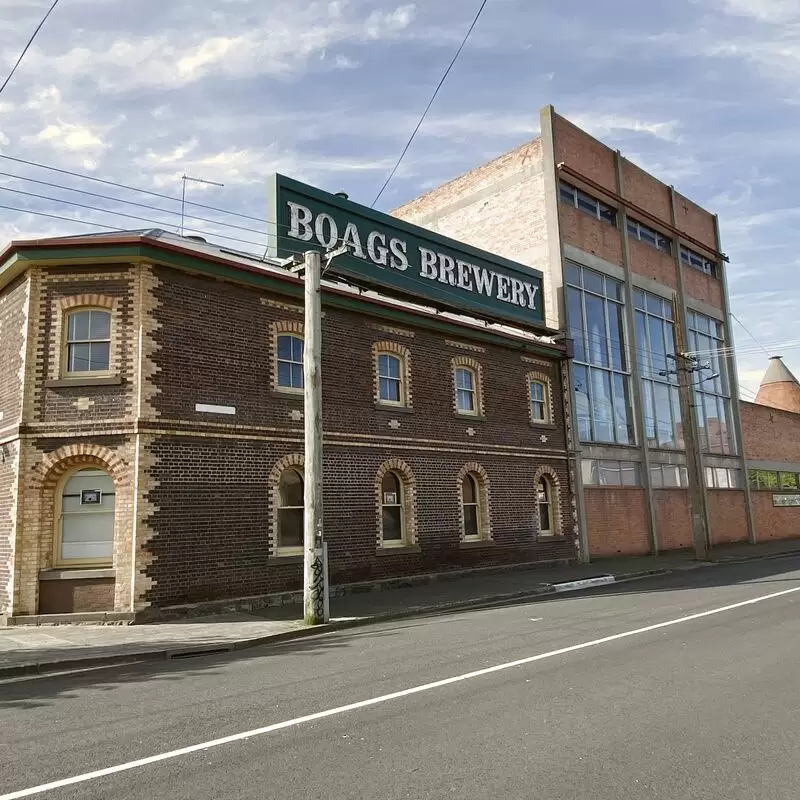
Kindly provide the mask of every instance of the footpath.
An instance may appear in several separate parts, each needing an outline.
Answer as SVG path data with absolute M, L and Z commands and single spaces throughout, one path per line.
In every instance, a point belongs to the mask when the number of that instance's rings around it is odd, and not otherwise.
M 301 621 L 302 608 L 298 604 L 266 609 L 263 614 L 227 613 L 172 622 L 112 626 L 74 625 L 0 628 L 0 681 L 38 674 L 53 674 L 136 662 L 166 660 L 233 651 L 384 621 L 537 598 L 564 592 L 578 591 L 685 570 L 715 568 L 732 563 L 800 555 L 800 541 L 785 540 L 754 545 L 740 544 L 715 547 L 710 562 L 696 562 L 688 551 L 652 557 L 607 558 L 583 565 L 469 574 L 465 577 L 439 576 L 420 586 L 380 591 L 361 591 L 331 598 L 331 623 L 311 628 Z

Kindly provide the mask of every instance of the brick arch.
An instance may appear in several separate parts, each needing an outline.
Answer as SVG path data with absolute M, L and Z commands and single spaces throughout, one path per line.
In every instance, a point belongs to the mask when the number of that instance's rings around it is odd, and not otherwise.
M 304 465 L 304 455 L 299 453 L 292 453 L 283 457 L 275 464 L 268 477 L 271 519 L 269 534 L 269 545 L 270 555 L 274 556 L 278 554 L 279 544 L 278 517 L 278 509 L 280 505 L 279 487 L 281 474 L 287 469 L 297 468 L 305 482 Z
M 33 479 L 35 485 L 44 490 L 53 490 L 63 476 L 69 472 L 84 466 L 97 466 L 107 471 L 116 486 L 125 486 L 128 482 L 127 465 L 118 455 L 108 448 L 95 444 L 79 443 L 65 446 L 45 456 L 35 469 Z
M 479 495 L 479 512 L 482 538 L 492 540 L 490 504 L 490 486 L 488 474 L 483 466 L 477 462 L 467 462 L 460 470 L 457 476 L 456 483 L 459 500 L 460 534 L 463 541 L 465 534 L 462 488 L 464 478 L 469 474 L 475 476 Z
M 548 465 L 542 465 L 535 472 L 533 478 L 533 483 L 534 489 L 538 484 L 539 480 L 543 478 L 549 482 L 551 486 L 551 513 L 553 516 L 553 535 L 561 535 L 563 530 L 563 523 L 561 509 L 561 486 L 559 477 L 554 468 Z M 536 516 L 538 532 L 538 510 Z
M 115 310 L 117 303 L 117 298 L 106 295 L 94 293 L 88 294 L 75 295 L 66 297 L 59 298 L 59 307 L 65 311 L 77 308 L 99 308 L 112 311 Z
M 410 351 L 407 346 L 392 340 L 381 340 L 373 343 L 372 352 L 374 387 L 374 398 L 376 402 L 380 402 L 378 358 L 381 353 L 390 353 L 397 356 L 401 361 L 401 367 L 403 375 L 403 404 L 412 407 L 411 366 Z
M 382 463 L 377 472 L 375 481 L 376 519 L 377 524 L 376 535 L 378 548 L 382 546 L 382 516 L 381 509 L 382 505 L 381 490 L 382 480 L 388 472 L 393 472 L 400 477 L 403 488 L 403 507 L 406 535 L 406 545 L 414 545 L 417 541 L 416 484 L 416 477 L 408 464 L 401 459 L 393 458 Z

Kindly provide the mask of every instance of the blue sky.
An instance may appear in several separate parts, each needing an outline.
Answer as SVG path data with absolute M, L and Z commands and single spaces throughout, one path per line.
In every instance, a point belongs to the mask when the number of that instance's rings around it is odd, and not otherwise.
M 477 0 L 419 0 L 415 4 L 382 0 L 193 0 L 62 0 L 0 99 L 0 153 L 179 196 L 183 173 L 225 183 L 223 188 L 190 185 L 189 198 L 258 217 L 266 216 L 264 178 L 276 170 L 333 191 L 344 189 L 357 201 L 371 203 L 477 9 Z M 650 4 L 628 0 L 491 0 L 403 165 L 378 206 L 389 209 L 537 135 L 539 107 L 547 103 L 654 174 L 720 214 L 734 313 L 760 342 L 784 355 L 788 365 L 800 376 L 800 337 L 792 334 L 800 293 L 800 261 L 795 244 L 800 213 L 795 173 L 800 157 L 800 0 L 684 0 Z M 64 198 L 178 225 L 176 216 L 85 197 L 0 175 L 0 203 L 122 227 L 146 227 L 146 223 L 64 205 Z M 51 0 L 0 0 L 0 72 L 6 73 Z M 82 232 L 91 227 L 2 210 L 0 239 Z M 751 397 L 767 364 L 764 351 L 734 322 L 744 398 Z M 114 191 L 0 159 L 0 171 L 105 193 Z M 258 223 L 225 216 L 221 220 L 253 228 L 253 233 L 218 227 L 220 233 L 261 242 Z M 118 196 L 175 210 L 176 204 L 118 191 Z M 38 193 L 57 200 L 38 199 L 4 191 L 2 187 Z

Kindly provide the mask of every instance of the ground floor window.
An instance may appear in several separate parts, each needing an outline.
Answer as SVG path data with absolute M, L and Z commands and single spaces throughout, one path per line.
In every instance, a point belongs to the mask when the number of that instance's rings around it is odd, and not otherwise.
M 552 487 L 548 479 L 543 476 L 538 480 L 536 488 L 536 497 L 538 513 L 539 531 L 539 535 L 551 535 L 555 532 L 554 528 L 552 494 Z
M 299 471 L 293 468 L 288 468 L 281 473 L 279 484 L 278 533 L 278 548 L 282 550 L 291 549 L 302 549 L 303 545 L 304 511 L 304 490 L 303 477 Z
M 405 534 L 403 483 L 396 473 L 389 471 L 383 477 L 381 484 L 381 500 L 382 540 L 384 545 L 392 546 L 403 545 Z
M 83 564 L 112 564 L 115 515 L 115 491 L 112 479 L 105 471 L 96 469 L 84 469 L 72 474 L 64 484 L 60 497 L 60 509 L 55 558 L 57 564 L 63 566 L 75 566 Z

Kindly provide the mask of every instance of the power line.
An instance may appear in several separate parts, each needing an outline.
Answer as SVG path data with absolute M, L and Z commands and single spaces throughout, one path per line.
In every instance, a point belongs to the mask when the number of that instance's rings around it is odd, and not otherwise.
M 35 29 L 22 51 L 19 57 L 0 88 L 0 95 L 10 81 L 34 40 L 46 21 L 60 0 L 55 0 L 52 4 Z
M 0 153 L 0 158 L 35 167 L 115 187 L 180 203 L 181 198 L 128 185 L 113 181 L 100 178 L 19 158 Z M 266 222 L 266 219 L 187 200 L 185 204 L 221 213 L 227 214 L 262 223 Z
M 748 335 L 764 352 L 768 357 L 770 354 L 766 349 L 754 336 L 744 325 L 733 312 L 730 312 L 731 316 L 742 328 Z
M 416 126 L 389 175 L 370 206 L 373 209 L 394 176 L 401 163 L 423 123 L 439 92 L 466 44 L 468 39 L 476 25 L 486 5 L 488 0 L 483 0 L 468 30 L 454 56 L 434 91 L 428 104 L 420 118 Z
M 37 211 L 4 205 L 0 205 L 0 209 L 7 210 L 24 214 L 29 214 L 65 221 L 78 223 L 120 232 L 125 232 L 125 229 L 85 220 L 78 218 L 67 217 L 62 215 L 58 215 Z

